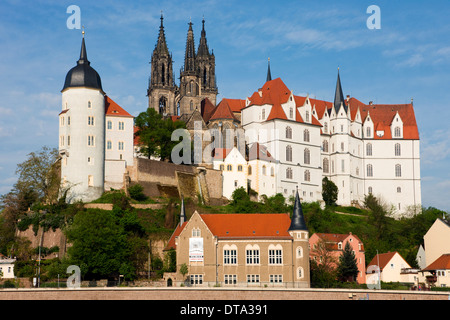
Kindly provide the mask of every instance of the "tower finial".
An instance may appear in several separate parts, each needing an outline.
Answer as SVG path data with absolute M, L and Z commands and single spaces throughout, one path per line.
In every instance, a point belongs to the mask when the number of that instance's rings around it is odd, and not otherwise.
M 267 73 L 266 82 L 269 81 L 271 81 L 272 80 L 270 68 L 270 56 L 268 59 L 268 69 Z
M 84 39 L 85 35 L 85 28 L 86 27 L 82 26 L 82 36 Z

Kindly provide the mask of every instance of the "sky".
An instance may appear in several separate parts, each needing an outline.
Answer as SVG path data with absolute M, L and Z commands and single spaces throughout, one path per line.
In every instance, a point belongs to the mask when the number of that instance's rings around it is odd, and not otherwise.
M 23 162 L 31 152 L 40 150 L 43 146 L 58 147 L 58 115 L 61 110 L 61 92 L 67 72 L 75 65 L 79 57 L 82 35 L 80 29 L 69 29 L 66 21 L 72 22 L 73 12 L 66 13 L 70 4 L 80 7 L 80 22 L 84 26 L 88 59 L 101 77 L 104 91 L 116 102 L 134 116 L 146 110 L 151 55 L 158 37 L 161 12 L 163 12 L 166 39 L 174 61 L 174 71 L 177 78 L 183 62 L 189 20 L 193 22 L 194 36 L 197 47 L 204 17 L 207 40 L 216 57 L 216 75 L 219 91 L 218 102 L 223 98 L 245 99 L 264 84 L 267 71 L 267 61 L 270 56 L 272 78 L 279 77 L 297 95 L 305 95 L 333 102 L 338 68 L 344 93 L 365 103 L 396 104 L 410 103 L 413 97 L 416 120 L 419 126 L 421 157 L 422 206 L 450 211 L 450 44 L 450 1 L 383 1 L 379 0 L 329 1 L 247 1 L 243 0 L 169 1 L 131 1 L 31 0 L 27 1 L 1 0 L 0 5 L 0 195 L 9 192 L 17 179 L 15 172 L 17 164 Z M 369 28 L 367 23 L 378 17 L 379 28 Z M 371 4 L 379 7 L 379 16 L 367 9 Z

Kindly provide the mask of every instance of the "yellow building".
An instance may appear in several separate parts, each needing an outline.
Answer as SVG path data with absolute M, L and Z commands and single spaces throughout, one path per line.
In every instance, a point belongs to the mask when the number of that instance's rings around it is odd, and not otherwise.
M 174 232 L 166 249 L 176 249 L 177 268 L 176 279 L 171 279 L 175 285 L 185 284 L 195 286 L 251 286 L 310 287 L 309 258 L 309 233 L 305 223 L 299 197 L 297 193 L 291 221 L 289 214 L 201 214 L 194 212 L 189 221 L 185 221 L 184 204 L 182 208 L 180 223 Z M 183 276 L 179 269 L 185 264 L 188 268 L 188 273 Z

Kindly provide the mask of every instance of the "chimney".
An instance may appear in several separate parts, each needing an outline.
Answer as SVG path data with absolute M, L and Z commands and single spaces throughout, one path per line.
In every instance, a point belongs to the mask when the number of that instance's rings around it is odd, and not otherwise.
M 347 95 L 346 98 L 347 102 L 349 102 L 350 96 L 351 95 Z
M 373 103 L 373 101 L 369 101 L 369 105 L 372 105 Z

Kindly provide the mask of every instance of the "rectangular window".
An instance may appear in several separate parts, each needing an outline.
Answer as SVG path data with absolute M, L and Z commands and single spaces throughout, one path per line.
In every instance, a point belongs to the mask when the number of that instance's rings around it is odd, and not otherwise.
M 191 285 L 199 285 L 203 284 L 203 275 L 201 274 L 193 274 L 195 275 L 190 275 Z
M 282 264 L 282 250 L 280 249 L 273 249 L 269 250 L 269 264 Z
M 124 142 L 120 141 L 119 143 L 118 141 L 118 150 L 123 150 L 124 148 Z
M 118 129 L 120 130 L 124 130 L 124 122 L 122 121 L 121 120 L 118 124 Z
M 111 141 L 107 141 L 107 149 L 110 150 L 112 149 L 112 142 Z
M 233 285 L 237 284 L 237 275 L 235 274 L 225 274 L 224 277 L 224 284 L 227 285 Z
M 281 274 L 274 274 L 276 275 L 271 274 L 269 278 L 270 283 L 281 283 L 283 282 L 282 278 L 283 278 Z
M 249 264 L 258 264 L 260 263 L 260 259 L 259 250 L 257 249 L 249 249 L 247 250 L 246 251 L 246 263 Z
M 95 140 L 93 135 L 88 135 L 88 146 L 94 146 L 95 144 Z
M 247 277 L 247 283 L 258 283 L 260 282 L 259 275 L 260 274 L 248 274 Z
M 90 187 L 94 186 L 94 180 L 92 175 L 89 175 L 88 178 L 88 186 Z
M 224 250 L 224 264 L 229 265 L 229 264 L 233 264 L 233 265 L 237 264 L 237 250 L 231 249 L 228 249 Z
M 94 126 L 94 117 L 92 116 L 88 116 L 88 125 L 90 126 Z
M 110 120 L 108 120 L 107 124 L 107 128 L 108 130 L 112 130 L 112 121 Z

